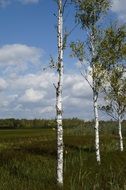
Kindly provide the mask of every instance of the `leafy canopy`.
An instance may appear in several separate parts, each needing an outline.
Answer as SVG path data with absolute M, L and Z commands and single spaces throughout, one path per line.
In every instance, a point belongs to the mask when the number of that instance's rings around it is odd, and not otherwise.
M 101 16 L 107 12 L 109 10 L 110 6 L 110 0 L 71 0 L 75 3 L 76 9 L 76 21 L 82 24 L 82 28 L 86 28 L 84 27 L 90 28 L 95 25 L 97 21 L 101 18 Z
M 114 67 L 109 77 L 109 84 L 106 88 L 105 95 L 105 99 L 107 103 L 106 105 L 101 108 L 104 112 L 105 111 L 111 116 L 116 119 L 118 119 L 119 115 L 122 119 L 126 112 L 126 75 L 125 68 L 122 66 L 117 66 L 119 67 Z
M 126 53 L 126 25 L 119 26 L 119 27 L 117 25 L 109 27 L 105 32 L 104 37 L 100 45 L 102 47 L 100 48 L 98 53 L 102 55 L 101 63 L 103 64 L 106 69 L 110 69 L 112 67 L 116 64 L 120 65 L 122 62 L 122 64 L 124 63 L 125 65 Z

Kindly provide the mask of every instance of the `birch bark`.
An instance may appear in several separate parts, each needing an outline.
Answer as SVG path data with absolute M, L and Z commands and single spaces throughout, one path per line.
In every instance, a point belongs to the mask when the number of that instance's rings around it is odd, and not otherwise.
M 58 0 L 58 29 L 57 33 L 58 47 L 58 69 L 57 67 L 58 73 L 58 83 L 56 89 L 56 110 L 57 120 L 56 118 L 57 124 L 57 180 L 58 184 L 63 185 L 63 134 L 62 117 L 62 95 L 63 77 L 63 21 L 62 4 L 62 0 Z
M 121 117 L 119 115 L 118 122 L 119 127 L 119 131 L 120 145 L 120 150 L 123 151 L 124 147 L 123 148 L 123 143 L 122 130 L 122 126 Z
M 94 130 L 95 128 L 95 142 L 96 158 L 97 162 L 100 164 L 101 159 L 100 158 L 100 153 L 99 138 L 99 123 L 98 108 L 98 102 L 97 104 L 98 96 L 98 92 L 99 88 L 98 90 L 99 87 L 97 83 L 96 82 L 97 78 L 97 74 L 96 72 L 97 72 L 95 68 L 95 59 L 96 55 L 95 44 L 95 38 L 93 33 L 91 33 L 90 39 L 92 54 L 92 77 L 93 83 L 92 81 L 93 87 L 92 85 L 93 95 L 93 105 L 94 111 L 95 125 Z
M 95 124 L 95 143 L 96 155 L 96 159 L 99 164 L 100 164 L 100 154 L 99 139 L 99 126 L 98 111 L 98 104 L 97 103 L 98 95 L 94 90 L 93 95 L 93 100 L 94 110 Z

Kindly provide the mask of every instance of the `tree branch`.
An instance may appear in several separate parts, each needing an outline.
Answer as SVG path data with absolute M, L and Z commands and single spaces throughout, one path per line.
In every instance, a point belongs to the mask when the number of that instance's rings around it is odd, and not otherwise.
M 62 13 L 64 14 L 65 7 L 67 3 L 68 0 L 65 0 L 64 5 L 63 3 Z
M 99 107 L 100 111 L 104 112 L 115 120 L 118 120 L 118 118 L 112 114 L 106 111 L 107 110 L 103 110 L 100 108 Z
M 85 79 L 88 83 L 92 90 L 93 90 L 93 87 L 85 75 L 80 71 L 81 74 Z

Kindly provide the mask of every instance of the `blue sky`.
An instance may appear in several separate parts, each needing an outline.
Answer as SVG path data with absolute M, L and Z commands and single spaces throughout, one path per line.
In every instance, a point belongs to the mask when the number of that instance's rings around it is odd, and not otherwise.
M 0 0 L 0 76 L 0 118 L 6 118 L 10 117 L 21 118 L 55 118 L 55 90 L 52 83 L 57 81 L 57 77 L 54 71 L 48 70 L 44 73 L 42 68 L 48 65 L 49 61 L 49 56 L 52 55 L 55 59 L 57 55 L 56 38 L 56 31 L 55 27 L 57 20 L 53 15 L 57 10 L 56 3 L 52 0 Z M 91 91 L 88 85 L 81 76 L 77 67 L 76 60 L 72 60 L 69 56 L 69 50 L 66 50 L 64 61 L 65 63 L 64 90 L 63 100 L 64 106 L 64 117 L 79 117 L 85 119 L 90 119 L 93 117 L 92 108 L 92 98 Z M 121 23 L 126 19 L 126 0 L 113 0 L 112 14 L 117 16 Z M 74 24 L 73 11 L 73 7 L 68 7 L 65 14 L 69 13 L 65 24 L 70 31 Z M 84 36 L 77 28 L 70 37 L 69 41 Z
M 20 43 L 43 48 L 45 52 L 50 51 L 48 52 L 53 51 L 55 39 L 55 31 L 54 26 L 56 18 L 53 15 L 54 10 L 55 12 L 55 8 L 53 8 L 55 4 L 51 0 L 47 1 L 42 0 L 40 3 L 29 3 L 24 5 L 24 4 L 18 2 L 14 2 L 7 6 L 3 8 L 1 8 L 0 15 L 1 31 L 0 33 L 1 37 L 0 44 L 2 45 L 7 44 Z
M 56 29 L 55 27 L 57 23 L 57 18 L 52 14 L 56 13 L 57 15 L 57 8 L 56 3 L 52 0 L 44 1 L 46 0 L 41 0 L 37 3 L 29 3 L 25 4 L 17 2 L 11 4 L 5 8 L 1 9 L 2 11 L 0 17 L 1 18 L 0 23 L 3 23 L 3 25 L 1 33 L 1 39 L 2 39 L 0 43 L 1 45 L 8 44 L 12 44 L 16 43 L 21 44 L 27 44 L 28 46 L 32 46 L 37 47 L 42 49 L 44 54 L 44 60 L 46 65 L 49 60 L 50 55 L 53 55 L 53 57 L 57 57 L 57 42 Z M 65 17 L 66 15 L 68 16 L 64 24 L 65 27 L 69 30 L 70 30 L 75 26 L 73 14 L 74 16 L 73 8 L 71 7 L 67 7 L 65 13 Z M 67 73 L 67 68 L 70 70 L 75 68 L 75 61 L 71 59 L 69 55 L 70 53 L 69 49 L 67 49 L 65 53 L 64 60 L 64 64 L 67 66 L 66 71 Z M 77 38 L 83 35 L 80 31 L 79 28 L 76 28 L 69 38 L 69 41 L 75 39 L 75 35 Z

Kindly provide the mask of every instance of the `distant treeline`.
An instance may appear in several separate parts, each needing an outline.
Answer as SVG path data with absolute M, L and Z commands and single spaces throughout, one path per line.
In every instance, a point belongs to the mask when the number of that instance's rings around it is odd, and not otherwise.
M 8 119 L 0 119 L 0 129 L 8 129 L 25 128 L 54 128 L 56 127 L 56 123 L 55 120 L 51 119 L 18 119 L 10 118 Z M 64 128 L 68 128 L 83 127 L 93 127 L 93 121 L 85 121 L 77 118 L 73 118 L 71 119 L 65 119 L 63 120 L 63 124 Z M 117 122 L 113 121 L 100 121 L 100 125 L 101 127 L 105 127 L 107 124 L 107 127 L 111 126 L 115 126 L 115 123 L 117 126 Z M 126 126 L 126 119 L 124 122 L 123 120 L 123 125 Z

